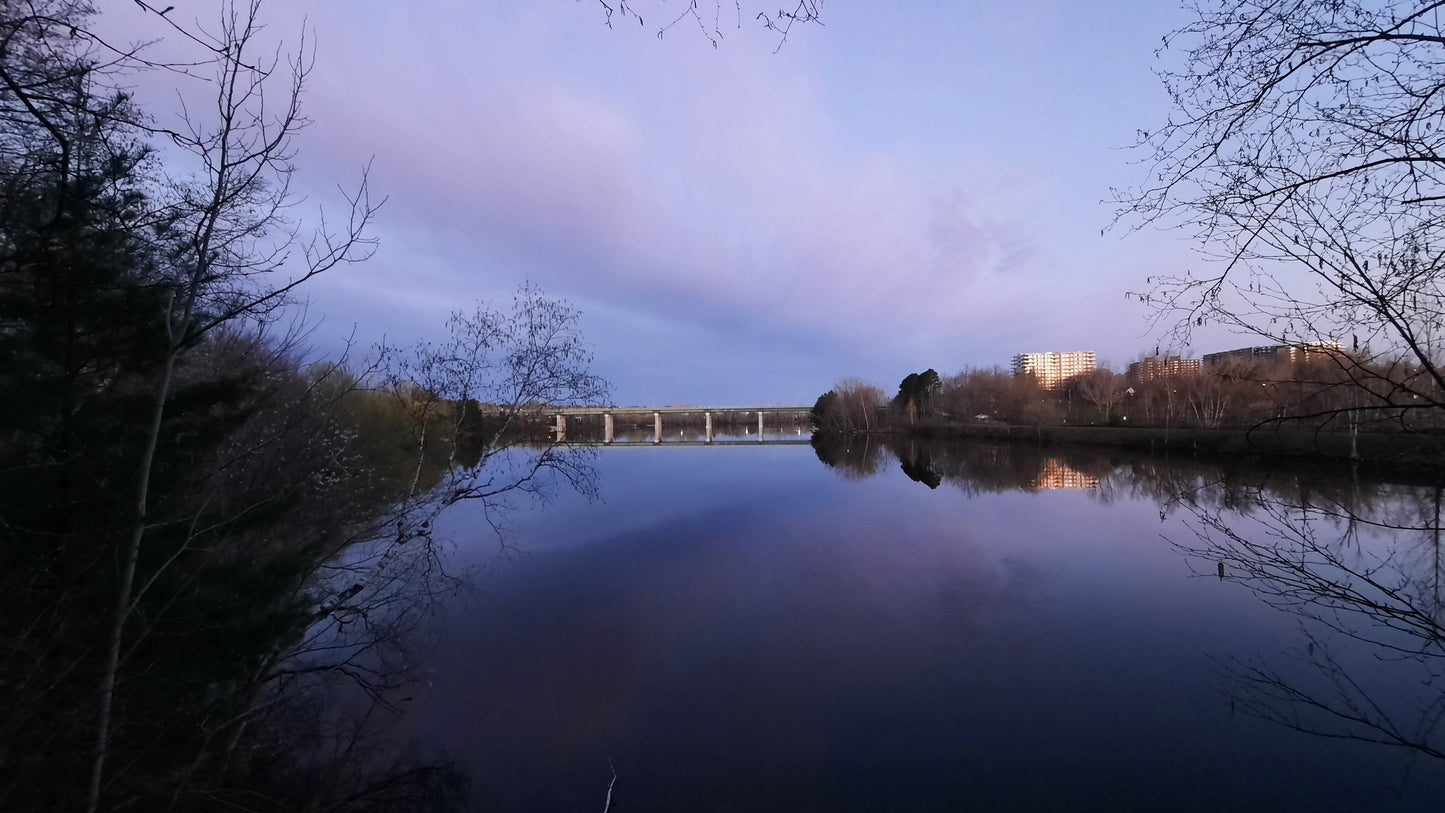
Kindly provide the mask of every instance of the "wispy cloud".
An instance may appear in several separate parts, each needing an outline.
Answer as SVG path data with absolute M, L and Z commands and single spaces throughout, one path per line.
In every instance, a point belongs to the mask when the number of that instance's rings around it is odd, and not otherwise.
M 681 30 L 659 42 L 646 31 L 605 30 L 595 10 L 582 5 L 440 0 L 422 7 L 364 0 L 339 6 L 317 0 L 280 9 L 274 29 L 283 35 L 309 12 L 319 55 L 305 104 L 317 122 L 301 142 L 303 178 L 319 199 L 374 155 L 373 189 L 390 197 L 379 223 L 382 249 L 374 261 L 311 288 L 319 311 L 372 332 L 423 334 L 453 307 L 504 295 L 525 278 L 589 308 L 600 360 L 645 358 L 683 330 L 693 340 L 668 348 L 670 366 L 706 370 L 715 381 L 728 375 L 710 346 L 751 339 L 776 350 L 737 367 L 735 384 L 800 379 L 808 387 L 853 373 L 892 381 L 918 362 L 940 367 L 1001 362 L 1023 341 L 1073 344 L 1117 327 L 1123 279 L 1148 264 L 1118 251 L 1091 257 L 1081 248 L 1098 230 L 1101 167 L 1075 153 L 1099 137 L 1077 122 L 1089 103 L 1037 94 L 1063 63 L 1046 61 L 1057 41 L 994 47 L 989 32 L 968 27 L 965 46 L 909 14 L 872 31 L 844 9 L 839 24 L 795 39 L 777 55 L 770 37 L 731 31 L 721 49 Z M 978 18 L 972 25 L 1029 30 L 1044 40 L 1068 29 L 1043 7 Z M 985 76 L 997 69 L 1032 72 L 1015 83 L 987 85 Z M 1069 132 L 1026 116 L 1075 115 Z M 673 381 L 654 375 L 651 386 L 663 389 Z M 940 11 L 950 26 L 964 21 Z
M 831 119 L 805 60 L 769 62 L 767 54 L 686 54 L 662 76 L 652 76 L 664 54 L 634 54 L 609 67 L 617 73 L 616 85 L 599 89 L 555 69 L 546 54 L 568 47 L 560 40 L 532 54 L 505 48 L 508 71 L 455 77 L 372 76 L 367 92 L 327 111 L 326 128 L 361 134 L 380 156 L 387 189 L 396 203 L 392 228 L 418 233 L 406 242 L 443 241 L 451 254 L 487 256 L 486 274 L 504 266 L 577 296 L 622 298 L 639 311 L 683 312 L 690 320 L 755 323 L 760 330 L 807 332 L 834 343 L 937 334 L 980 294 L 978 288 L 1028 258 L 1028 237 L 1016 219 L 1028 206 L 1023 183 L 959 166 L 944 170 L 851 144 L 845 124 Z M 472 44 L 483 51 L 508 38 L 506 31 L 492 31 Z M 662 107 L 647 104 L 649 96 L 682 101 Z

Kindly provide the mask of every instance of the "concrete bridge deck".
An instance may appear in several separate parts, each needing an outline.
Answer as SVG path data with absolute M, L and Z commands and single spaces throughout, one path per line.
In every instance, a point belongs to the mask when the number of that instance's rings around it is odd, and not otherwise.
M 558 408 L 551 410 L 555 423 L 554 432 L 558 442 L 566 440 L 566 422 L 568 417 L 602 416 L 604 423 L 604 443 L 614 443 L 614 417 L 620 415 L 652 415 L 654 423 L 654 443 L 660 443 L 662 438 L 662 415 L 703 414 L 705 421 L 705 443 L 713 443 L 713 414 L 756 414 L 759 437 L 764 433 L 764 414 L 805 414 L 811 412 L 811 406 L 759 406 L 696 407 L 692 406 L 645 407 L 578 407 Z
M 803 406 L 678 406 L 656 407 L 576 407 L 556 408 L 550 411 L 553 415 L 575 416 L 620 415 L 674 414 L 730 413 L 809 413 L 812 408 L 811 404 Z

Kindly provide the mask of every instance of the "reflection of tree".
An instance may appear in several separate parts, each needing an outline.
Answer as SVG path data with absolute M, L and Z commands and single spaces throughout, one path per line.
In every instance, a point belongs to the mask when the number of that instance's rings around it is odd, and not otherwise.
M 149 60 L 147 47 L 106 41 L 92 31 L 93 3 L 37 0 L 0 5 L 0 345 L 0 809 L 394 809 L 403 788 L 433 787 L 445 771 L 363 749 L 357 725 L 333 727 L 346 741 L 330 757 L 317 739 L 303 744 L 293 721 L 317 714 L 337 677 L 362 695 L 358 713 L 393 700 L 409 658 L 406 637 L 432 594 L 446 585 L 426 522 L 407 498 L 450 473 L 447 455 L 416 454 L 403 414 L 391 400 L 359 389 L 342 364 L 302 364 L 296 334 L 275 336 L 289 296 L 310 277 L 370 254 L 365 184 L 348 199 L 347 216 L 313 230 L 294 220 L 294 140 L 305 123 L 300 104 L 311 57 L 265 43 L 256 0 L 221 3 L 214 26 L 186 22 L 143 1 L 136 4 L 189 55 L 168 64 Z M 135 109 L 128 87 L 153 71 L 170 71 L 182 87 L 209 74 L 208 105 L 182 106 L 170 123 Z M 520 478 L 533 491 L 553 469 L 510 469 L 499 460 L 470 482 L 484 501 Z M 567 324 L 535 298 L 522 298 L 520 314 L 565 341 Z M 500 326 L 509 365 L 549 376 L 558 370 L 505 338 L 511 322 Z M 170 145 L 166 164 L 147 140 Z M 498 444 L 474 445 L 477 462 Z
M 1103 470 L 1094 455 L 1068 453 L 1024 443 L 1004 443 L 945 441 L 913 437 L 853 435 L 819 432 L 814 434 L 812 442 L 820 460 L 851 478 L 867 478 L 882 471 L 884 452 L 897 459 L 903 472 L 911 479 L 934 488 L 947 481 L 969 494 L 1045 488 L 1093 487 Z
M 931 489 L 935 489 L 942 483 L 942 477 L 933 469 L 933 463 L 926 444 L 920 446 L 915 443 L 909 445 L 906 450 L 906 454 L 900 456 L 901 469 L 911 480 L 925 484 Z
M 1441 487 L 1426 488 L 1376 487 L 1359 489 L 1347 499 L 1332 489 L 1314 493 L 1301 487 L 1294 495 L 1256 488 L 1245 510 L 1188 494 L 1195 542 L 1175 545 L 1208 573 L 1244 584 L 1272 606 L 1300 617 L 1303 645 L 1285 658 L 1256 657 L 1226 662 L 1237 709 L 1308 733 L 1405 747 L 1433 757 L 1445 757 L 1445 687 L 1440 680 L 1445 664 L 1445 627 L 1442 623 L 1440 527 Z
M 1298 649 L 1276 656 L 1225 660 L 1233 708 L 1310 734 L 1403 747 L 1431 757 L 1445 757 L 1445 561 L 1441 533 L 1445 486 L 1372 483 L 1357 479 L 1240 460 L 1216 463 L 1187 459 L 1175 460 L 1116 450 L 1108 457 L 1086 449 L 1036 446 L 1028 443 L 947 442 L 885 438 L 883 445 L 864 446 L 864 438 L 828 438 L 820 433 L 813 440 L 821 461 L 853 476 L 870 476 L 883 470 L 878 453 L 885 448 L 915 480 L 931 475 L 970 494 L 1038 489 L 1041 476 L 1062 466 L 1086 482 L 1097 478 L 1096 500 L 1153 500 L 1162 515 L 1181 514 L 1196 536 L 1175 545 L 1202 575 L 1246 585 L 1274 608 L 1299 616 L 1302 638 Z
M 935 464 L 945 480 L 969 494 L 992 493 L 1017 490 L 1032 490 L 1049 457 L 1041 448 L 1030 444 L 950 444 L 934 452 Z
M 878 473 L 886 462 L 885 448 L 883 442 L 873 435 L 848 435 L 836 433 L 817 432 L 812 435 L 811 443 L 819 460 L 837 471 L 846 479 L 855 480 L 867 479 Z
M 179 361 L 164 423 L 170 441 L 156 459 L 145 545 L 140 551 L 104 745 L 106 772 L 94 795 L 86 792 L 95 761 L 97 677 L 106 673 L 118 541 L 134 517 L 117 497 L 135 455 L 136 420 L 147 404 L 123 379 L 111 392 L 93 393 L 71 419 L 71 435 L 84 451 L 57 462 L 6 423 L 0 437 L 0 712 L 0 809 L 81 809 L 89 795 L 97 809 L 391 810 L 436 809 L 457 800 L 458 777 L 444 764 L 389 742 L 385 716 L 422 677 L 414 632 L 436 599 L 454 588 L 431 530 L 437 511 L 461 499 L 476 499 L 491 515 L 507 494 L 541 494 L 555 481 L 595 490 L 585 458 L 517 446 L 522 433 L 462 410 L 462 443 L 418 445 L 407 409 L 388 393 L 364 391 L 340 364 L 302 365 L 285 343 L 260 330 L 213 333 Z M 524 369 L 557 382 L 537 343 L 523 343 L 506 356 L 503 370 Z M 518 391 L 519 414 L 550 393 L 535 381 L 503 376 Z M 50 416 L 46 402 L 8 405 L 32 424 Z M 526 313 L 526 325 L 558 326 Z
M 424 773 L 434 783 L 448 773 L 440 766 L 407 761 L 404 772 L 390 775 L 380 761 L 330 760 L 321 751 L 306 753 L 290 731 L 293 721 L 319 713 L 314 705 L 332 694 L 302 690 L 318 681 L 357 678 L 377 698 L 401 688 L 379 653 L 402 654 L 407 630 L 441 582 L 431 568 L 437 551 L 424 543 L 401 545 L 371 561 L 351 553 L 399 518 L 394 508 L 403 473 L 390 467 L 383 438 L 359 439 L 357 419 L 374 400 L 340 382 L 335 368 L 301 371 L 287 355 L 261 339 L 227 335 L 195 349 L 181 372 L 168 426 L 178 440 L 172 452 L 161 458 L 154 490 L 158 515 L 137 570 L 139 576 L 106 751 L 111 766 L 98 798 L 101 808 L 211 808 L 236 803 L 254 811 L 297 809 L 328 800 L 334 809 L 363 809 L 369 784 L 392 793 Z M 0 466 L 0 510 L 7 544 L 0 548 L 0 733 L 0 807 L 7 809 L 73 809 L 80 806 L 93 755 L 95 678 L 104 668 L 105 612 L 113 590 L 113 539 L 126 522 L 101 484 L 71 492 L 62 504 L 48 468 Z M 113 432 L 117 448 L 92 443 L 85 464 L 98 470 L 126 460 L 125 401 L 117 400 L 118 415 L 86 415 L 82 427 L 98 441 Z M 345 619 L 345 635 L 322 638 L 327 623 Z M 20 457 L 13 447 L 0 447 L 6 464 Z
M 398 528 L 398 535 L 423 535 L 437 513 L 463 500 L 482 504 L 485 518 L 498 528 L 498 514 L 509 507 L 508 500 L 518 495 L 544 496 L 558 480 L 590 495 L 596 486 L 592 466 L 596 451 L 558 442 L 536 442 L 535 435 L 554 404 L 602 404 L 608 396 L 608 383 L 590 372 L 591 355 L 579 329 L 580 312 L 563 300 L 549 298 L 533 285 L 522 285 L 507 311 L 479 306 L 471 313 L 455 311 L 448 323 L 449 339 L 440 345 L 422 343 L 408 357 L 397 359 L 388 375 L 390 387 L 412 418 L 416 446 L 414 479 L 406 498 L 414 526 Z M 439 486 L 421 480 L 428 461 L 443 456 Z
M 1445 712 L 1445 694 L 1438 689 L 1436 671 L 1422 661 L 1415 662 L 1414 676 L 1427 690 L 1413 709 L 1397 709 L 1378 702 L 1381 694 L 1352 675 L 1353 668 L 1336 653 L 1339 648 L 1305 630 L 1306 644 L 1305 650 L 1292 653 L 1292 660 L 1315 674 L 1312 682 L 1295 676 L 1286 677 L 1284 671 L 1258 660 L 1229 662 L 1225 668 L 1235 687 L 1232 696 L 1234 707 L 1265 720 L 1315 735 L 1404 747 L 1434 758 L 1445 758 L 1445 739 L 1439 725 Z

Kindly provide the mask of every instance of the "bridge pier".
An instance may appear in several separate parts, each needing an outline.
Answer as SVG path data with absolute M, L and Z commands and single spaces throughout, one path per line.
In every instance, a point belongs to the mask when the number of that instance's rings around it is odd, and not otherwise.
M 763 434 L 764 430 L 763 425 L 763 417 L 764 413 L 760 411 L 758 413 L 758 440 L 761 441 L 763 440 Z
M 713 435 L 712 412 L 705 412 L 705 421 L 706 441 L 710 443 L 713 439 Z
M 614 416 L 609 412 L 604 415 L 604 443 L 612 443 L 614 440 Z
M 561 442 L 565 441 L 566 433 L 566 416 L 559 414 L 556 417 L 555 433 L 557 442 Z
M 662 439 L 662 421 L 660 412 L 653 412 L 654 422 L 654 443 L 660 443 Z

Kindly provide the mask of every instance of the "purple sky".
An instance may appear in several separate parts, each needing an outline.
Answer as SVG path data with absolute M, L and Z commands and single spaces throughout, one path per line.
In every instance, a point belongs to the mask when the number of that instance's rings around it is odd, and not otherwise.
M 300 185 L 319 203 L 374 155 L 373 190 L 389 198 L 376 227 L 381 246 L 372 261 L 315 281 L 309 290 L 317 351 L 330 353 L 353 328 L 362 345 L 438 336 L 449 311 L 479 299 L 501 301 L 527 279 L 582 309 L 584 331 L 619 404 L 810 403 L 840 378 L 857 375 L 892 391 L 908 372 L 1006 364 L 1016 351 L 1092 349 L 1117 368 L 1155 345 L 1140 306 L 1123 298 L 1150 274 L 1196 267 L 1201 263 L 1177 233 L 1111 231 L 1110 187 L 1138 184 L 1145 173 L 1126 146 L 1169 114 L 1168 101 L 1151 71 L 1162 36 L 1185 19 L 1171 4 L 1148 2 L 826 2 L 825 25 L 798 28 L 783 48 L 744 12 L 741 31 L 727 22 L 718 48 L 684 24 L 658 40 L 655 29 L 681 0 L 637 3 L 648 23 L 605 28 L 602 7 L 588 0 L 276 1 L 263 10 L 272 33 L 294 42 L 304 13 L 315 36 L 316 64 L 304 101 L 314 123 L 299 142 Z M 157 31 L 134 4 L 116 1 L 106 24 L 141 35 Z M 1252 342 L 1225 336 L 1195 344 L 1194 355 Z

